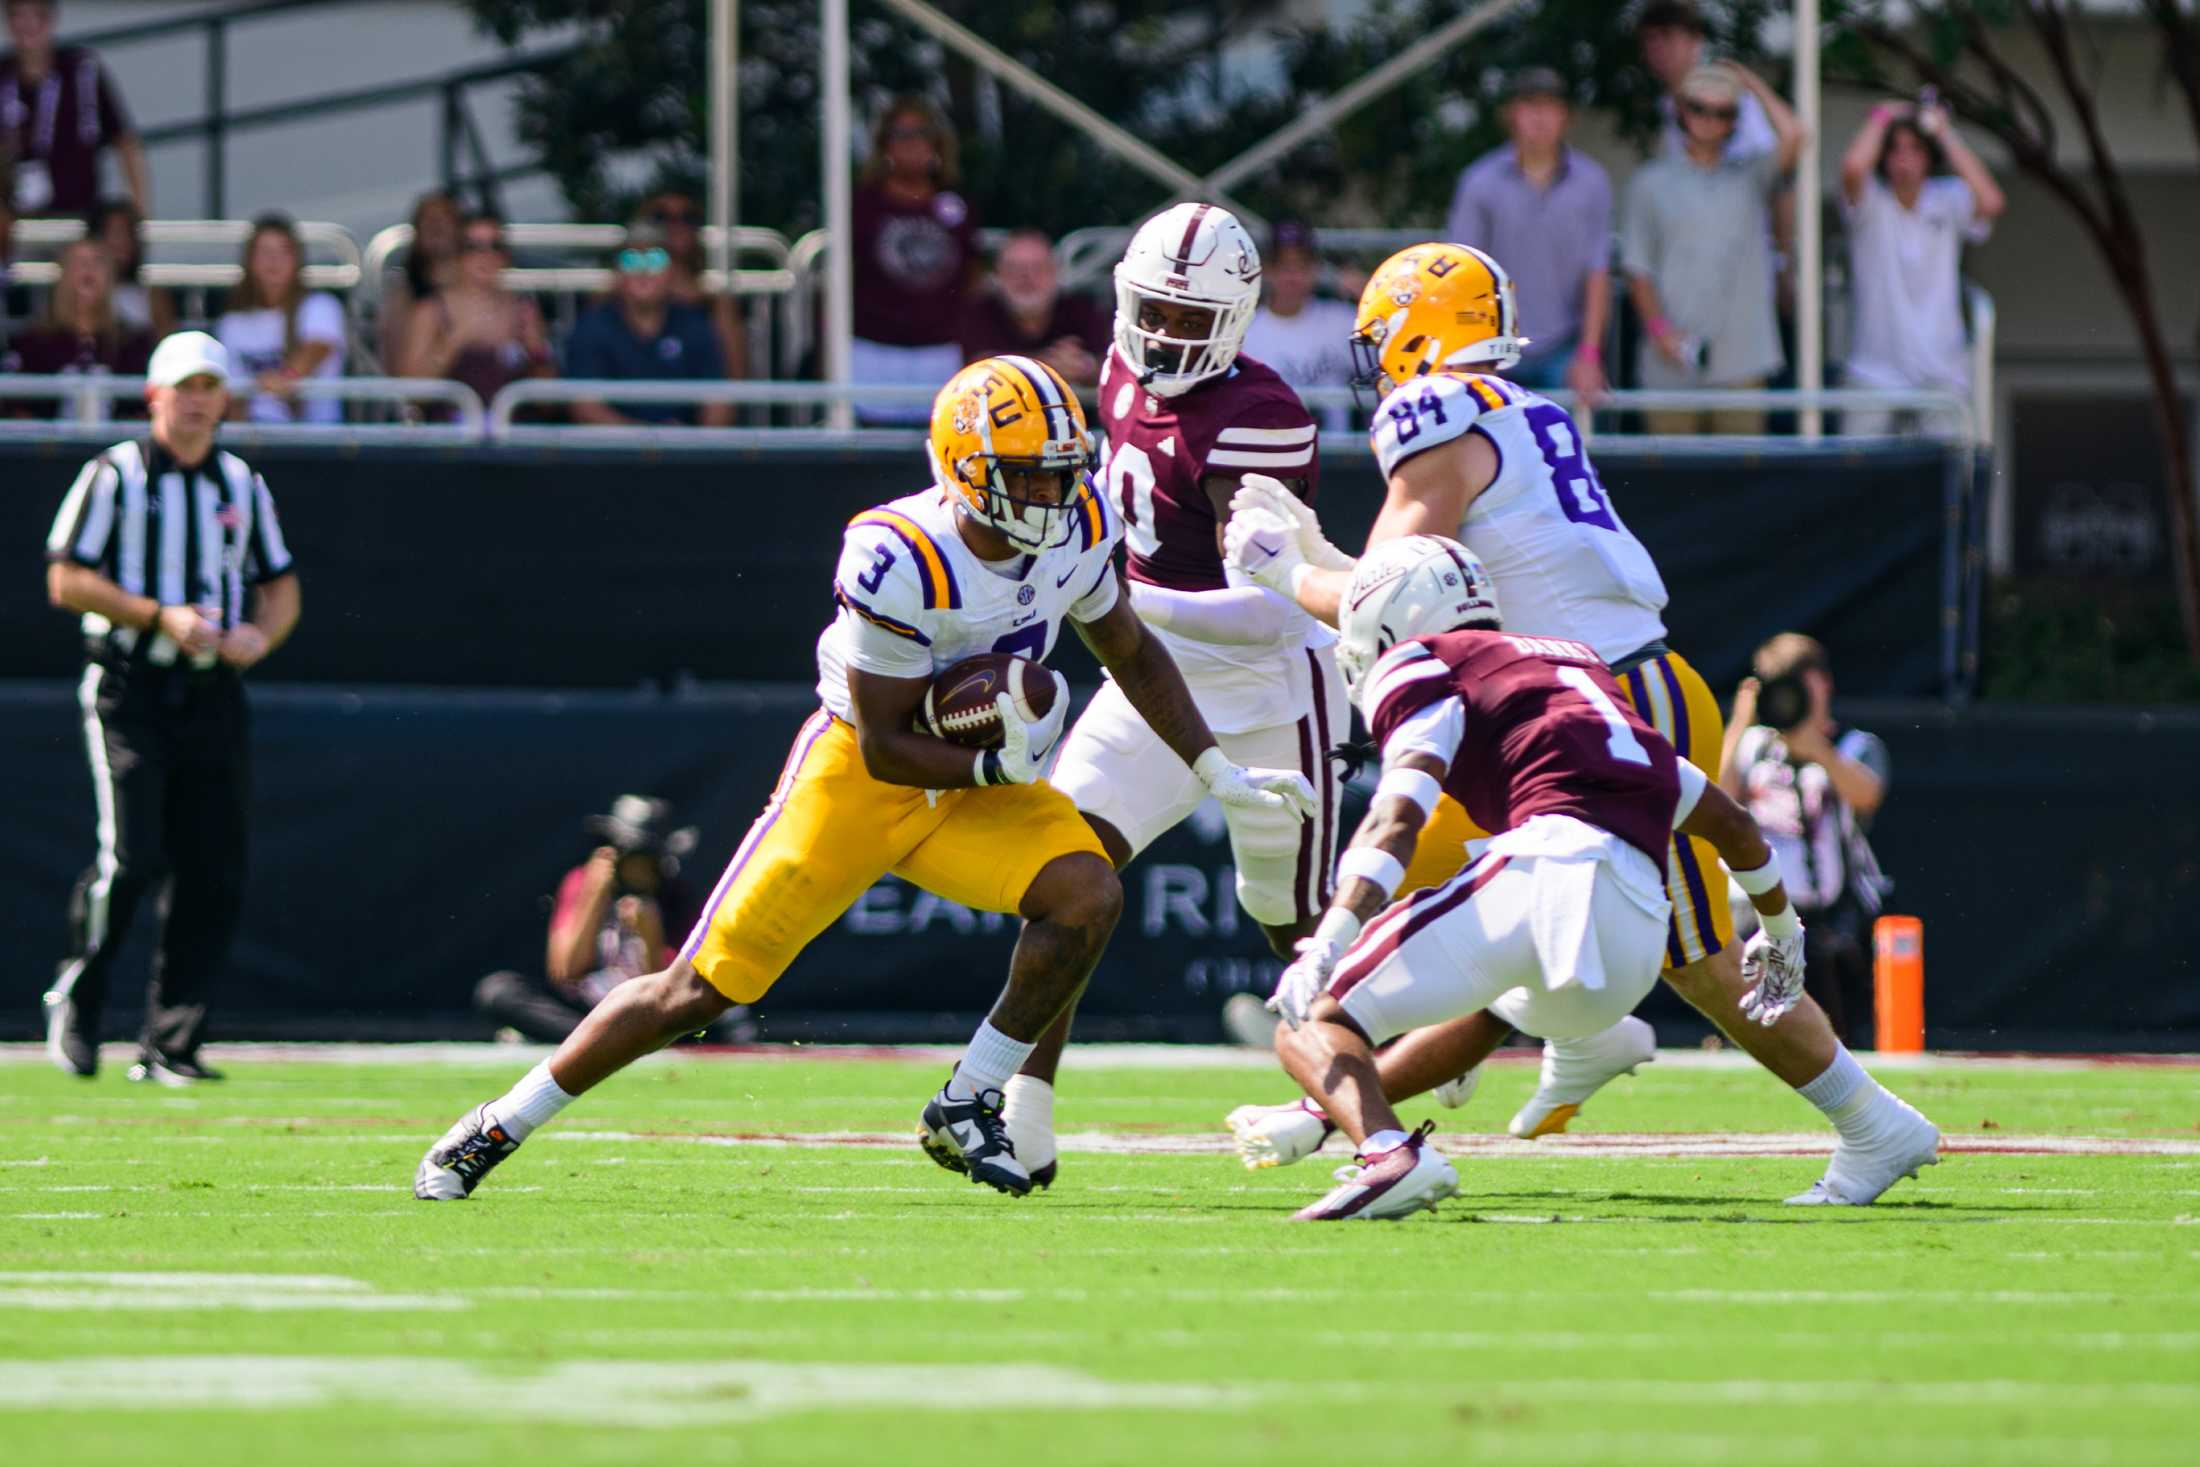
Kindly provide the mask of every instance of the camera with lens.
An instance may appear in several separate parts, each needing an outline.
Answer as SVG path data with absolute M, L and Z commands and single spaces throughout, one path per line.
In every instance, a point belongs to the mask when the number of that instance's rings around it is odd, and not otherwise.
M 1799 668 L 1764 680 L 1757 694 L 1757 722 L 1785 734 L 1793 731 L 1808 719 L 1812 706 L 1812 696 Z

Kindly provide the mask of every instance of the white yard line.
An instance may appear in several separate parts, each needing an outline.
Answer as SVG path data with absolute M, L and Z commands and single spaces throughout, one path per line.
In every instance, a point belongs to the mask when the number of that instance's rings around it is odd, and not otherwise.
M 1729 1158 L 1830 1155 L 1835 1138 L 1830 1131 L 1800 1133 L 1591 1133 L 1524 1142 L 1506 1136 L 1437 1133 L 1432 1140 L 1443 1153 L 1485 1160 L 1568 1160 L 1624 1158 Z M 902 1150 L 913 1144 L 906 1132 L 745 1132 L 715 1133 L 548 1129 L 541 1137 L 567 1142 L 637 1144 L 662 1142 L 743 1149 L 849 1148 Z M 1942 1141 L 1943 1154 L 2200 1156 L 2200 1139 L 2038 1135 L 1998 1132 L 1986 1135 L 1948 1135 Z M 1232 1139 L 1222 1134 L 1160 1134 L 1083 1131 L 1059 1135 L 1058 1148 L 1065 1153 L 1140 1156 L 1223 1156 L 1235 1154 Z
M 208 1045 L 207 1054 L 215 1063 L 269 1063 L 365 1066 L 511 1066 L 516 1070 L 552 1052 L 543 1046 L 445 1042 L 408 1044 L 325 1043 L 237 1043 Z M 2055 1071 L 2200 1065 L 2199 1055 L 2017 1055 L 1940 1052 L 1859 1056 L 1869 1069 L 1912 1071 L 1941 1069 Z M 1088 1070 L 1228 1068 L 1275 1072 L 1275 1059 L 1267 1052 L 1239 1046 L 1144 1044 L 1077 1045 L 1070 1053 L 1070 1066 Z M 680 1048 L 654 1057 L 649 1063 L 690 1061 L 777 1062 L 812 1060 L 881 1060 L 929 1064 L 949 1063 L 961 1056 L 959 1047 L 807 1044 Z M 1739 1070 L 1753 1068 L 1755 1062 L 1739 1050 L 1660 1049 L 1657 1062 L 1667 1069 Z M 0 1044 L 0 1065 L 49 1063 L 40 1043 Z M 1537 1064 L 1533 1050 L 1512 1048 L 1493 1057 L 1492 1064 L 1508 1066 Z M 102 1052 L 124 1062 L 135 1053 L 135 1045 L 110 1044 Z

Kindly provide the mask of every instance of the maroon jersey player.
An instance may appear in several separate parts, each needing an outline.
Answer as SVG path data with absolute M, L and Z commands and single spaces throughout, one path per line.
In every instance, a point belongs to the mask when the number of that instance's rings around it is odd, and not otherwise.
M 1227 813 L 1240 903 L 1284 957 L 1320 916 L 1341 788 L 1325 756 L 1348 733 L 1349 709 L 1329 651 L 1333 635 L 1289 600 L 1226 571 L 1220 542 L 1232 495 L 1245 475 L 1263 474 L 1310 499 L 1318 478 L 1317 426 L 1295 393 L 1274 371 L 1238 352 L 1259 296 L 1259 255 L 1250 237 L 1226 209 L 1191 202 L 1167 210 L 1138 230 L 1116 271 L 1115 339 L 1099 384 L 1099 413 L 1109 444 L 1100 486 L 1123 526 L 1131 606 L 1173 655 L 1202 714 L 1227 749 L 1261 750 L 1260 757 L 1304 773 L 1325 798 L 1314 819 L 1299 825 Z M 1120 865 L 1190 814 L 1204 798 L 1150 728 L 1106 687 L 1068 735 L 1053 782 L 1075 800 Z
M 1310 498 L 1318 478 L 1317 426 L 1296 395 L 1271 369 L 1239 354 L 1261 290 L 1259 252 L 1229 211 L 1200 202 L 1169 208 L 1138 229 L 1116 270 L 1115 339 L 1099 384 L 1099 411 L 1110 444 L 1099 486 L 1124 527 L 1130 607 L 1172 656 L 1206 722 L 1230 757 L 1303 772 L 1319 796 L 1314 816 L 1302 822 L 1225 809 L 1239 903 L 1284 958 L 1317 921 L 1326 902 L 1342 789 L 1326 751 L 1349 736 L 1350 709 L 1330 651 L 1334 635 L 1288 599 L 1224 570 L 1220 532 L 1241 479 L 1256 473 Z M 1196 779 L 1111 682 L 1103 686 L 1068 734 L 1050 781 L 1076 803 L 1119 868 L 1207 798 Z M 1020 1157 L 1053 1159 L 1051 1063 L 1067 1033 L 1066 1015 L 1007 1094 L 1007 1118 Z
M 1633 713 L 1598 656 L 1582 643 L 1503 632 L 1486 570 L 1466 548 L 1437 536 L 1390 540 L 1361 560 L 1342 605 L 1339 662 L 1381 748 L 1384 772 L 1368 815 L 1338 867 L 1339 894 L 1280 982 L 1272 1004 L 1294 1029 L 1278 1046 L 1292 1077 L 1359 1146 L 1364 1166 L 1299 1216 L 1312 1220 L 1398 1215 L 1435 1204 L 1458 1187 L 1451 1163 L 1404 1130 L 1383 1094 L 1373 1048 L 1407 1031 L 1486 1010 L 1526 1033 L 1554 1039 L 1597 1033 L 1626 1016 L 1657 982 L 1669 912 L 1661 861 L 1675 828 L 1703 837 L 1726 859 L 1765 919 L 1744 955 L 1762 1005 L 1790 1004 L 1801 987 L 1801 932 L 1771 852 L 1751 818 Z M 1440 791 L 1454 796 L 1493 837 L 1455 878 L 1389 904 Z

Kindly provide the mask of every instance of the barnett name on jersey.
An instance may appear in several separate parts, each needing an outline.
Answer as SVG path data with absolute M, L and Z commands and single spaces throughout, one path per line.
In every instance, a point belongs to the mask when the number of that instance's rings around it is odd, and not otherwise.
M 1262 472 L 1287 482 L 1302 480 L 1311 503 L 1319 476 L 1317 426 L 1295 393 L 1270 367 L 1241 354 L 1228 372 L 1174 397 L 1155 396 L 1140 386 L 1136 369 L 1112 349 L 1099 382 L 1099 415 L 1109 443 L 1102 489 L 1121 525 L 1129 579 L 1175 591 L 1213 591 L 1231 584 L 1218 546 L 1221 519 L 1204 481 Z M 1275 642 L 1225 646 L 1153 629 L 1177 664 L 1211 728 L 1220 734 L 1290 724 L 1304 713 L 1312 696 L 1303 649 L 1333 640 L 1321 624 L 1294 608 Z
M 1663 868 L 1683 779 L 1674 748 L 1634 713 L 1600 657 L 1582 643 L 1504 631 L 1469 629 L 1408 641 L 1381 658 L 1370 672 L 1370 726 L 1386 764 L 1408 752 L 1426 752 L 1449 761 L 1442 787 L 1481 828 L 1498 835 L 1547 814 L 1567 815 L 1625 840 Z
M 1066 545 L 996 563 L 980 560 L 967 546 L 957 528 L 957 509 L 944 492 L 934 487 L 857 514 L 846 529 L 832 589 L 839 611 L 818 641 L 819 696 L 828 712 L 852 725 L 854 718 L 847 676 L 850 667 L 885 677 L 922 679 L 974 654 L 1002 651 L 1044 662 L 1067 621 L 1091 622 L 1109 613 L 1121 593 L 1112 560 L 1118 539 L 1115 517 L 1097 494 L 1087 494 Z
M 1497 477 L 1472 501 L 1455 535 L 1483 561 L 1495 583 L 1508 628 L 1585 641 L 1610 664 L 1664 638 L 1667 591 L 1651 556 L 1625 525 L 1592 466 L 1577 426 L 1561 406 L 1498 376 L 1449 370 L 1414 379 L 1386 394 L 1371 428 L 1371 442 L 1386 481 L 1407 459 L 1474 431 L 1483 434 L 1499 454 Z

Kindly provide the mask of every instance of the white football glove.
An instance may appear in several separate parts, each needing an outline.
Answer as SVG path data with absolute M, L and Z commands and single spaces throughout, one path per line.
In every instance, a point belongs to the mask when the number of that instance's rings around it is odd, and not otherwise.
M 1804 933 L 1799 929 L 1788 936 L 1774 937 L 1761 929 L 1746 942 L 1742 963 L 1743 978 L 1753 984 L 1740 999 L 1742 1015 L 1770 1028 L 1795 1007 L 1803 995 L 1805 978 Z
M 1054 697 L 1049 711 L 1038 720 L 1030 724 L 1030 747 L 1037 762 L 1044 765 L 1052 756 L 1068 716 L 1070 701 L 1068 683 L 1060 673 L 1049 668 L 1043 669 L 1054 684 Z
M 1236 765 L 1217 747 L 1211 746 L 1197 758 L 1192 769 L 1209 793 L 1226 807 L 1261 808 L 1286 811 L 1302 822 L 1312 816 L 1317 801 L 1313 787 L 1305 775 L 1297 771 L 1251 768 Z
M 1320 569 L 1350 572 L 1357 566 L 1355 558 L 1339 550 L 1323 533 L 1316 511 L 1297 496 L 1280 480 L 1265 474 L 1247 474 L 1242 477 L 1231 501 L 1232 514 L 1244 509 L 1258 508 L 1269 512 L 1289 525 L 1301 555 L 1306 563 Z
M 1012 697 L 1005 692 L 996 697 L 996 707 L 1002 726 L 1002 744 L 996 753 L 1001 783 L 1029 784 L 1039 779 L 1043 771 L 1045 748 L 1036 741 L 1037 724 L 1026 723 L 1017 711 Z M 1057 699 L 1057 710 L 1066 705 L 1066 699 Z
M 1280 1016 L 1295 1032 L 1307 1020 L 1312 1003 L 1327 989 L 1336 965 L 1350 944 L 1318 930 L 1316 934 L 1300 940 L 1296 948 L 1296 956 L 1279 977 L 1274 993 L 1265 1003 L 1265 1009 Z
M 1229 565 L 1254 582 L 1295 602 L 1293 581 L 1296 570 L 1307 563 L 1288 522 L 1263 508 L 1235 509 L 1224 530 L 1224 556 Z

